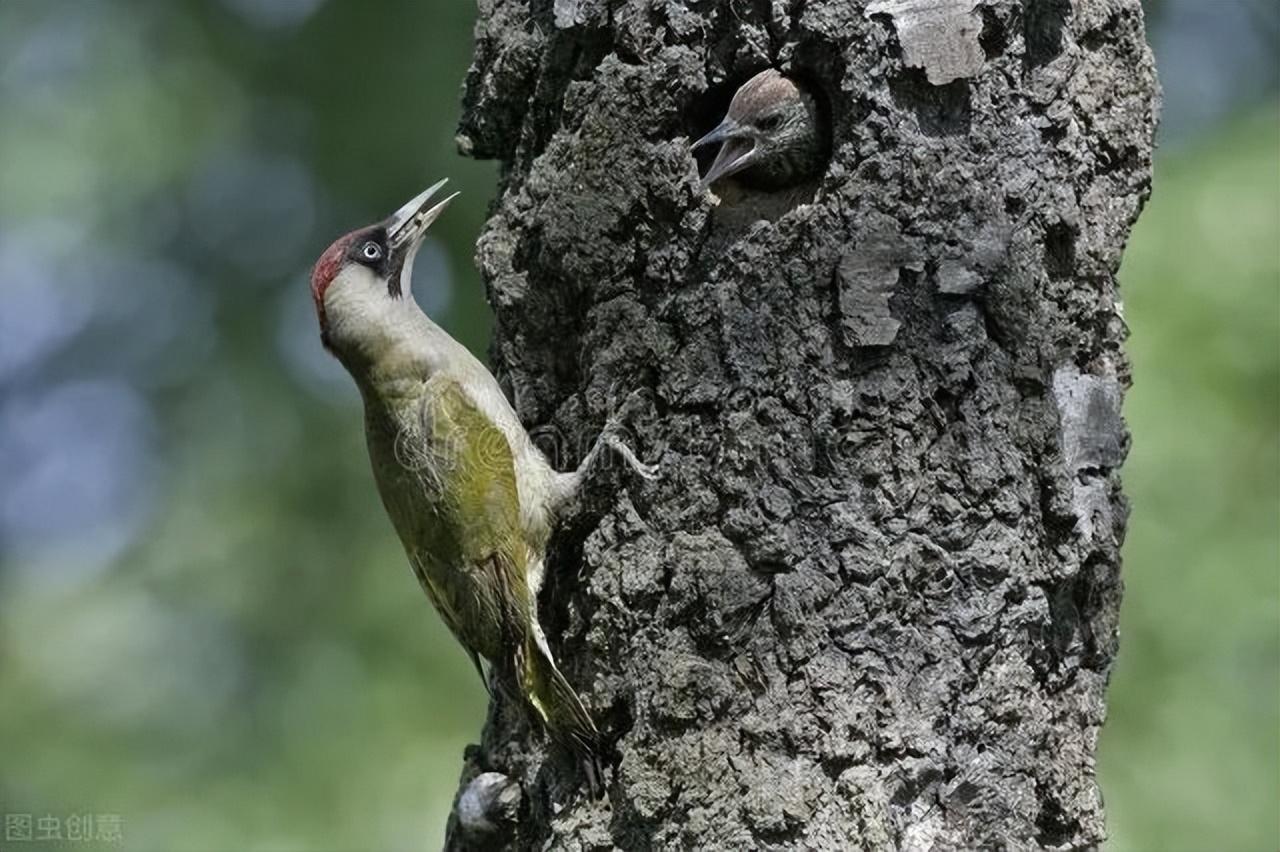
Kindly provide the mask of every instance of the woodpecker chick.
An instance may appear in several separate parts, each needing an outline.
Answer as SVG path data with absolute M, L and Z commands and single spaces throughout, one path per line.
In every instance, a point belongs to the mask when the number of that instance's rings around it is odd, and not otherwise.
M 572 504 L 589 470 L 608 446 L 645 478 L 654 476 L 615 435 L 619 425 L 612 420 L 575 472 L 558 473 L 535 446 L 487 368 L 423 312 L 410 293 L 413 263 L 429 227 L 455 196 L 431 203 L 443 180 L 408 202 L 387 220 L 343 235 L 324 252 L 312 271 L 311 286 L 323 344 L 351 374 L 362 396 L 368 450 L 378 491 L 418 581 L 448 627 L 464 647 L 488 687 L 480 659 L 489 662 L 496 684 L 518 697 L 553 737 L 574 751 L 585 766 L 592 792 L 599 792 L 599 732 L 581 700 L 557 668 L 538 621 L 537 596 L 543 580 L 545 549 L 556 519 Z
M 692 145 L 692 150 L 719 143 L 720 150 L 700 183 L 704 189 L 723 177 L 740 174 L 744 181 L 764 189 L 775 190 L 796 184 L 816 173 L 823 163 L 824 144 L 817 105 L 813 97 L 794 81 L 774 69 L 766 69 L 745 82 L 733 96 L 723 122 Z

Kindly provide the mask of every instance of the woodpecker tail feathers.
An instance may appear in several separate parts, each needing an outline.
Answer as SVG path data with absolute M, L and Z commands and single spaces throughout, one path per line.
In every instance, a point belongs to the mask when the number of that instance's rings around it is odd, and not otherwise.
M 545 641 L 534 640 L 530 644 L 525 657 L 525 693 L 536 714 L 554 740 L 569 750 L 577 759 L 584 772 L 591 795 L 597 798 L 604 794 L 603 739 L 590 714 L 573 688 L 558 669 L 545 647 Z

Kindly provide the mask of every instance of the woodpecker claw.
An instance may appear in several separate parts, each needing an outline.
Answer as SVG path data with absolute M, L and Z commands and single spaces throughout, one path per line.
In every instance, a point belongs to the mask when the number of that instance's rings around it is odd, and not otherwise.
M 640 461 L 630 447 L 613 433 L 607 433 L 602 436 L 605 443 L 619 455 L 636 474 L 647 481 L 655 480 L 660 469 L 658 464 L 649 465 Z

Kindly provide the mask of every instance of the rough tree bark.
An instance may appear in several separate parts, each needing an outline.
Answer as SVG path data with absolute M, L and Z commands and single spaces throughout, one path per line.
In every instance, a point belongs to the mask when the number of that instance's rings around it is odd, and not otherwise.
M 526 423 L 575 444 L 547 444 L 567 468 L 619 399 L 631 399 L 636 448 L 663 470 L 652 484 L 611 472 L 593 489 L 592 512 L 557 538 L 540 610 L 559 659 L 616 747 L 607 798 L 585 796 L 576 769 L 499 696 L 491 707 L 481 746 L 470 748 L 447 844 L 453 848 L 1073 848 L 1101 842 L 1105 826 L 1094 761 L 1120 606 L 1119 549 L 1127 513 L 1116 473 L 1129 445 L 1119 408 L 1128 377 L 1117 272 L 1125 239 L 1148 193 L 1157 90 L 1138 0 L 735 0 L 480 0 L 475 62 L 467 79 L 459 140 L 463 153 L 502 161 L 500 191 L 477 252 L 497 322 L 492 354 Z M 688 141 L 714 125 L 737 84 L 770 64 L 805 80 L 825 100 L 833 142 L 830 162 L 816 185 L 773 196 L 733 191 L 718 205 L 698 188 Z M 493 801 L 467 785 L 481 772 L 502 772 L 511 784 Z

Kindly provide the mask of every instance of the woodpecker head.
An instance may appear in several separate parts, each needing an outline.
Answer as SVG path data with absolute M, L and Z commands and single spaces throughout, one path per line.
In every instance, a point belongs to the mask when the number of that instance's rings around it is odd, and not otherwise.
M 410 294 L 413 263 L 429 227 L 457 194 L 453 194 L 433 205 L 429 202 L 447 181 L 441 180 L 404 205 L 386 220 L 349 233 L 335 241 L 321 256 L 313 268 L 311 286 L 323 344 L 339 358 L 376 336 L 389 317 L 413 301 Z
M 816 172 L 822 161 L 823 147 L 818 111 L 814 99 L 795 82 L 774 69 L 766 69 L 745 82 L 733 96 L 726 115 L 719 125 L 692 145 L 693 149 L 715 144 L 721 144 L 719 152 L 701 182 L 704 189 L 720 178 L 739 173 L 745 178 L 767 188 L 779 188 L 794 184 Z

